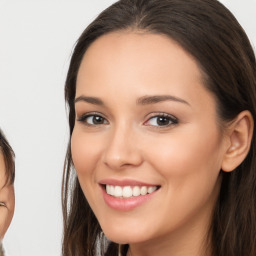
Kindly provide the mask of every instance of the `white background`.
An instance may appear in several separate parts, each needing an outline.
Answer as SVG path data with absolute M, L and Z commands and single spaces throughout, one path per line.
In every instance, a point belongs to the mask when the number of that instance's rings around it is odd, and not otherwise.
M 63 88 L 71 52 L 76 40 L 87 25 L 95 18 L 98 13 L 115 1 L 113 0 L 24 0 L 0 0 L 0 126 L 4 131 L 16 154 L 16 207 L 13 222 L 4 240 L 7 256 L 57 256 L 61 254 L 62 219 L 61 212 L 61 187 L 62 171 L 68 134 L 68 127 L 65 109 Z M 221 1 L 233 12 L 246 31 L 253 44 L 256 46 L 256 0 L 225 0 Z

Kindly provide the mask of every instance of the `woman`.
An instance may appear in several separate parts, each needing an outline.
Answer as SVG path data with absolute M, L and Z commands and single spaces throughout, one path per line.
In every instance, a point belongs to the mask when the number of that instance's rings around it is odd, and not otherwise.
M 69 109 L 70 141 L 68 147 L 63 178 L 63 203 L 64 225 L 63 256 L 87 255 L 167 255 L 252 256 L 256 254 L 256 207 L 255 202 L 256 180 L 254 123 L 256 107 L 256 71 L 255 56 L 247 36 L 232 14 L 221 4 L 214 0 L 121 0 L 102 12 L 81 35 L 74 50 L 65 84 L 65 96 Z
M 14 181 L 15 173 L 14 152 L 13 151 L 1 130 L 0 131 L 0 256 L 4 255 L 4 254 L 1 242 L 2 239 L 9 226 L 13 216 L 14 210 L 14 189 L 13 185 Z

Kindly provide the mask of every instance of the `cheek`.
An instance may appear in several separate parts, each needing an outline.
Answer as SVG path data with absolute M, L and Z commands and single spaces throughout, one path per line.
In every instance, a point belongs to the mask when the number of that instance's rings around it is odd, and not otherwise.
M 7 229 L 8 225 L 7 221 L 8 219 L 8 209 L 4 207 L 0 207 L 0 240 L 2 239 Z
M 14 213 L 14 207 L 15 203 L 14 190 L 13 186 L 9 186 L 3 188 L 0 193 L 1 193 L 1 197 L 6 203 L 7 207 L 0 207 L 0 240 L 2 239 L 10 224 Z
M 174 189 L 179 189 L 183 188 L 186 192 L 190 188 L 195 190 L 203 188 L 207 190 L 213 187 L 217 180 L 220 171 L 222 158 L 222 141 L 218 131 L 216 130 L 210 129 L 206 131 L 201 130 L 191 127 L 189 131 L 187 130 L 177 132 L 167 136 L 159 137 L 158 140 L 150 142 L 155 146 L 151 148 L 147 158 L 158 172 L 165 178 L 166 185 Z
M 89 175 L 95 167 L 95 165 L 99 156 L 100 146 L 101 144 L 96 142 L 94 137 L 93 136 L 87 135 L 74 129 L 71 140 L 71 149 L 72 159 L 78 176 L 85 175 Z
M 162 222 L 160 219 L 166 220 L 164 231 L 174 229 L 200 213 L 205 212 L 205 215 L 200 214 L 201 218 L 208 218 L 218 194 L 219 188 L 219 175 L 221 163 L 221 140 L 216 132 L 213 138 L 213 133 L 207 134 L 199 133 L 180 132 L 167 137 L 163 136 L 154 141 L 152 139 L 151 144 L 155 146 L 145 150 L 147 159 L 150 164 L 161 176 L 163 184 L 162 189 L 163 199 L 165 203 L 161 205 L 161 217 L 156 222 Z
M 102 148 L 104 144 L 101 137 L 97 135 L 84 132 L 80 130 L 75 128 L 72 135 L 71 142 L 71 151 L 73 163 L 75 168 L 80 185 L 83 192 L 92 210 L 97 213 L 102 211 L 96 210 L 105 203 L 101 197 L 101 191 L 97 182 L 96 171 L 100 162 L 100 158 L 102 153 Z
M 102 150 L 102 138 L 98 135 L 91 133 L 86 133 L 80 130 L 75 128 L 72 135 L 71 142 L 71 151 L 73 163 L 76 171 L 79 182 L 84 194 L 92 209 L 95 209 L 97 206 L 97 199 L 99 196 L 100 190 L 98 189 L 98 185 L 96 177 L 97 174 L 95 170 L 97 169 L 99 164 Z

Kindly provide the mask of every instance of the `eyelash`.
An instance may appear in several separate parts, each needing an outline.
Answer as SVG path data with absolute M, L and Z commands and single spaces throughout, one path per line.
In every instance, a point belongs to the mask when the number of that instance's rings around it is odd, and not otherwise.
M 178 122 L 179 122 L 177 118 L 169 114 L 165 113 L 151 113 L 149 118 L 148 118 L 146 122 L 143 123 L 144 125 L 159 128 L 166 128 L 173 125 L 178 124 Z M 77 121 L 84 123 L 87 126 L 96 126 L 109 124 L 109 123 L 106 118 L 103 117 L 102 114 L 96 112 L 92 112 L 92 113 L 85 114 L 78 118 Z M 158 122 L 160 118 L 165 119 L 162 121 L 167 122 L 169 123 L 161 125 Z M 158 125 L 152 125 L 148 124 L 150 121 L 151 119 L 151 121 L 154 119 L 159 119 L 154 122 Z M 93 123 L 93 121 L 95 121 L 95 118 L 100 118 L 101 122 L 97 124 L 98 123 Z M 89 118 L 93 118 L 91 119 L 92 123 L 89 123 L 88 120 Z

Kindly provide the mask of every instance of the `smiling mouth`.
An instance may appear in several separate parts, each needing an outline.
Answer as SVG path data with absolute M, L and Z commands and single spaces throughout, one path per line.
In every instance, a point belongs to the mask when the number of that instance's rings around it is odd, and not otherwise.
M 117 198 L 129 198 L 141 196 L 144 196 L 152 193 L 160 188 L 160 186 L 120 186 L 108 185 L 104 185 L 104 188 L 107 194 Z

